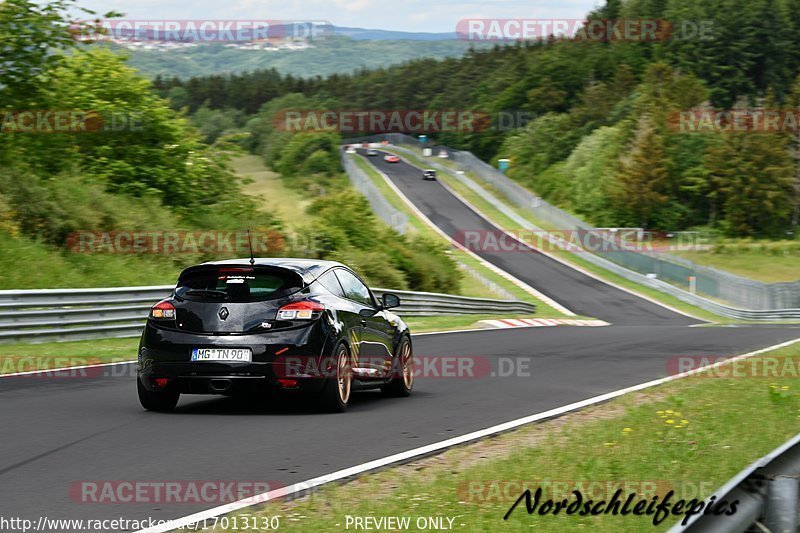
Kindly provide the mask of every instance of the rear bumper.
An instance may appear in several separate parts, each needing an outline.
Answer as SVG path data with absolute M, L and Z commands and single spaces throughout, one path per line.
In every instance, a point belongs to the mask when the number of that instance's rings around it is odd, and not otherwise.
M 168 380 L 167 387 L 183 394 L 222 394 L 226 395 L 267 393 L 279 390 L 315 393 L 321 390 L 325 380 L 320 377 L 297 377 L 287 381 L 280 381 L 284 374 L 272 364 L 252 365 L 246 368 L 219 368 L 225 365 L 214 365 L 215 371 L 204 364 L 185 365 L 158 364 L 139 370 L 138 377 L 147 390 L 157 390 L 156 380 L 164 378 Z
M 241 394 L 267 392 L 278 389 L 318 392 L 325 383 L 321 376 L 306 375 L 298 371 L 297 361 L 301 356 L 305 360 L 321 361 L 330 349 L 327 334 L 318 323 L 305 328 L 254 335 L 202 335 L 159 328 L 148 323 L 142 336 L 138 357 L 138 377 L 147 390 L 157 390 L 156 379 L 167 379 L 167 387 L 185 394 Z M 191 353 L 194 348 L 206 348 L 210 347 L 249 348 L 252 352 L 252 363 L 191 362 Z M 278 380 L 292 378 L 296 383 Z

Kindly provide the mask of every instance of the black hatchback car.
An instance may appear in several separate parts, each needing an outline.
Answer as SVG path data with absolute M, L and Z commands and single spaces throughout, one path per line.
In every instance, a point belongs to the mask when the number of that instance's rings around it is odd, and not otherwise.
M 141 404 L 146 410 L 167 411 L 174 408 L 181 394 L 216 394 L 233 395 L 281 390 L 317 394 L 323 410 L 340 413 L 347 408 L 353 389 L 380 388 L 388 395 L 407 396 L 413 388 L 414 372 L 410 331 L 400 317 L 389 310 L 401 303 L 396 295 L 384 293 L 380 301 L 354 272 L 342 264 L 329 261 L 271 258 L 234 260 L 205 263 L 188 268 L 181 273 L 173 294 L 152 307 L 139 346 L 137 388 Z

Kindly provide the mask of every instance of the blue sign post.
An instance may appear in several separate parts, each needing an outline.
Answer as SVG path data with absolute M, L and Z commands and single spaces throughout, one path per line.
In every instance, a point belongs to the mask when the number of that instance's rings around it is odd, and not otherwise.
M 508 159 L 499 159 L 498 162 L 498 167 L 501 172 L 505 173 L 508 169 L 510 166 L 510 160 Z

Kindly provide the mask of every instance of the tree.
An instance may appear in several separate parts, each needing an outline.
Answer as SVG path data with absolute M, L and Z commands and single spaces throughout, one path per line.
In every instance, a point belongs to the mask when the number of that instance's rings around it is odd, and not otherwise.
M 793 133 L 790 143 L 790 152 L 793 158 L 795 166 L 793 188 L 793 209 L 791 222 L 793 229 L 796 235 L 800 219 L 800 126 Z M 800 76 L 799 74 L 793 85 L 789 101 L 790 105 L 793 110 L 800 108 Z
M 76 0 L 53 0 L 36 2 L 29 0 L 4 0 L 0 5 L 0 64 L 2 71 L 0 82 L 0 102 L 9 109 L 28 104 L 36 104 L 41 90 L 47 86 L 48 80 L 47 73 L 61 63 L 64 56 L 62 52 L 78 45 L 79 41 L 76 37 L 82 34 L 89 34 L 88 30 L 93 28 L 94 23 L 70 19 L 76 12 L 95 17 L 96 12 L 77 5 Z M 117 12 L 108 12 L 103 17 L 107 19 L 119 16 Z
M 653 124 L 650 115 L 644 114 L 639 120 L 634 140 L 628 155 L 621 157 L 621 166 L 611 193 L 619 212 L 628 213 L 631 222 L 643 228 L 647 228 L 657 212 L 667 204 L 669 198 L 667 194 L 669 177 L 668 165 L 665 157 L 662 137 Z
M 732 236 L 781 236 L 790 225 L 792 210 L 792 187 L 794 182 L 795 170 L 788 149 L 788 138 L 785 134 L 744 132 L 720 135 L 715 146 L 709 149 L 705 163 L 715 195 L 719 200 L 720 215 L 719 224 L 725 232 Z

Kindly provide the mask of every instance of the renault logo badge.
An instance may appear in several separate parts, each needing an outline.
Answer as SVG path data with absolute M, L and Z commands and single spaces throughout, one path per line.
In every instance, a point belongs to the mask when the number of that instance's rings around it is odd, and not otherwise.
M 219 312 L 218 314 L 219 316 L 222 320 L 226 320 L 229 315 L 229 312 L 226 307 L 222 307 Z

